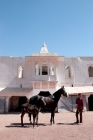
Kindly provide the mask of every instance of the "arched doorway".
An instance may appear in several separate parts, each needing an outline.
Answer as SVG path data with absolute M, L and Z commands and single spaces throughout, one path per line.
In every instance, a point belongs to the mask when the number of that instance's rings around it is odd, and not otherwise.
M 16 112 L 22 111 L 21 110 L 21 105 L 27 102 L 27 100 L 28 100 L 26 96 L 13 96 L 10 98 L 9 105 L 10 103 L 9 108 L 10 113 L 11 111 Z
M 88 101 L 89 111 L 93 111 L 93 94 L 92 94 L 88 97 Z

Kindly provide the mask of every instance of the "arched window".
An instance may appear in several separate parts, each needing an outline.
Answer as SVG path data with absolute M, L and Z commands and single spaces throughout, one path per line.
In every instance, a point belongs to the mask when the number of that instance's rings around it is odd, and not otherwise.
M 42 75 L 48 75 L 48 68 L 47 63 L 43 62 L 42 67 Z
M 71 73 L 70 68 L 71 67 L 67 66 L 65 68 L 65 78 L 70 78 L 71 77 Z
M 93 77 L 93 67 L 91 65 L 88 69 L 89 77 Z
M 23 68 L 24 67 L 20 66 L 18 68 L 18 78 L 23 78 Z
M 36 62 L 35 65 L 35 75 L 40 75 L 40 67 L 38 62 Z

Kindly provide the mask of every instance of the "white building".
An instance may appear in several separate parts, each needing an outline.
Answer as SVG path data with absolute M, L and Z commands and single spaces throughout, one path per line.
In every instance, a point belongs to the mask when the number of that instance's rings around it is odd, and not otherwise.
M 92 98 L 93 90 L 93 57 L 72 57 L 68 58 L 63 56 L 59 56 L 55 53 L 49 53 L 46 45 L 45 42 L 40 51 L 40 53 L 36 54 L 32 54 L 32 56 L 18 57 L 1 56 L 0 59 L 0 111 L 1 113 L 5 112 L 14 111 L 18 111 L 20 107 L 20 105 L 24 103 L 28 99 L 32 96 L 37 94 L 41 91 L 50 91 L 51 94 L 55 92 L 57 90 L 64 84 L 65 88 L 69 95 L 69 98 L 65 99 L 64 97 L 61 98 L 58 104 L 58 109 L 62 111 L 69 110 L 69 111 L 73 111 L 75 107 L 75 100 L 77 96 L 76 95 L 81 92 L 84 99 L 85 106 L 85 110 L 93 110 L 93 96 Z

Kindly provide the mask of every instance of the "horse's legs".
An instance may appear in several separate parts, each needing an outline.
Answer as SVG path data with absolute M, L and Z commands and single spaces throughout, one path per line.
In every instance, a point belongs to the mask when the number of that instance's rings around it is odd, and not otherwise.
M 31 125 L 32 124 L 31 119 L 31 113 L 27 114 L 29 115 L 29 119 Z
M 23 118 L 26 112 L 25 109 L 22 109 L 21 120 L 21 125 L 24 126 L 23 122 Z
M 33 115 L 33 127 L 34 129 L 35 121 L 36 115 L 34 113 Z
M 51 113 L 51 117 L 50 122 L 52 125 L 52 121 L 54 125 L 55 121 L 54 120 L 55 110 L 52 110 Z
M 55 122 L 54 120 L 55 112 L 54 110 L 52 114 L 53 120 L 53 125 Z
M 36 117 L 36 123 L 38 127 L 38 113 Z
M 53 114 L 51 110 L 51 113 L 50 124 L 52 124 L 52 118 Z

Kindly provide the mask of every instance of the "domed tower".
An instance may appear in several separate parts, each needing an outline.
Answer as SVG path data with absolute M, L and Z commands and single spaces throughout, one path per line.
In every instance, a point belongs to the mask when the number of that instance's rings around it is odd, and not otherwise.
M 43 43 L 40 53 L 49 53 L 46 45 L 44 41 L 44 45 Z

